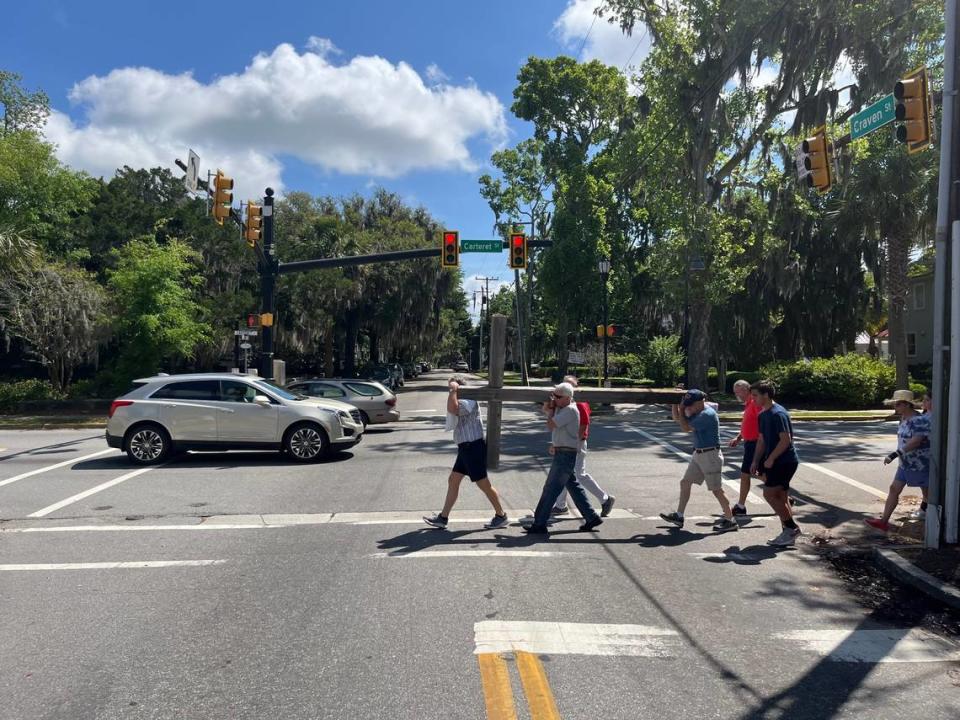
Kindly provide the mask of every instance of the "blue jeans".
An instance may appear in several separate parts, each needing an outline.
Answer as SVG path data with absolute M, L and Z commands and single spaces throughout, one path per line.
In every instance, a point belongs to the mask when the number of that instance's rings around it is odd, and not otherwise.
M 573 501 L 585 521 L 589 522 L 599 517 L 591 505 L 583 487 L 576 478 L 575 471 L 577 453 L 557 451 L 553 458 L 552 463 L 534 514 L 534 526 L 545 526 L 550 516 L 550 512 L 555 502 L 564 488 L 568 490 Z

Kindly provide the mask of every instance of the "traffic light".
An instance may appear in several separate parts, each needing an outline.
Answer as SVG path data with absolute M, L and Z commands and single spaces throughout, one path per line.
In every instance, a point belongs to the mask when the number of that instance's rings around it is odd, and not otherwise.
M 623 337 L 625 330 L 624 326 L 617 324 L 609 324 L 606 329 L 608 337 Z
M 929 90 L 929 83 L 926 67 L 914 71 L 896 83 L 894 89 L 894 95 L 896 100 L 895 115 L 896 120 L 903 123 L 896 128 L 896 137 L 899 142 L 906 143 L 910 154 L 923 150 L 930 146 L 933 134 L 931 104 Z
M 257 242 L 261 240 L 262 226 L 262 206 L 249 199 L 247 203 L 246 222 L 244 232 L 244 236 L 247 243 L 253 249 Z
M 257 327 L 260 323 L 260 319 L 259 315 L 251 313 L 247 317 L 247 328 Z
M 269 327 L 273 326 L 273 313 L 262 313 L 260 316 L 260 323 L 262 327 Z
M 815 129 L 813 136 L 804 139 L 801 146 L 804 167 L 808 173 L 806 177 L 808 187 L 816 188 L 819 192 L 824 193 L 828 192 L 832 186 L 832 160 L 831 156 L 832 146 L 826 135 L 825 125 Z
M 527 239 L 525 235 L 521 233 L 513 233 L 510 235 L 509 248 L 509 268 L 514 269 L 525 269 L 527 266 Z
M 450 267 L 458 267 L 459 263 L 459 231 L 445 231 L 442 233 L 441 252 L 441 267 L 445 268 Z
M 596 327 L 596 336 L 599 338 L 604 338 L 606 329 L 604 325 L 598 324 Z
M 213 200 L 211 210 L 211 214 L 217 223 L 222 226 L 224 220 L 230 216 L 230 208 L 232 204 L 233 196 L 231 191 L 234 184 L 233 179 L 226 176 L 223 172 L 218 169 L 214 179 L 213 188 Z

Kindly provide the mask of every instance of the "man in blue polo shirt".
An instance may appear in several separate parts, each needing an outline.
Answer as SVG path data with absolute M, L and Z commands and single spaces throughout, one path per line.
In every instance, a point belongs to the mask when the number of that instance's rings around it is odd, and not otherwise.
M 689 465 L 681 481 L 681 490 L 677 511 L 669 514 L 661 513 L 659 517 L 675 526 L 682 528 L 684 523 L 684 511 L 690 497 L 692 484 L 705 484 L 717 499 L 724 515 L 714 523 L 714 530 L 719 533 L 739 530 L 739 525 L 735 520 L 728 500 L 722 487 L 723 456 L 720 447 L 719 418 L 715 410 L 705 404 L 707 395 L 698 389 L 691 389 L 684 395 L 681 405 L 672 406 L 673 418 L 683 430 L 694 434 L 694 448 Z

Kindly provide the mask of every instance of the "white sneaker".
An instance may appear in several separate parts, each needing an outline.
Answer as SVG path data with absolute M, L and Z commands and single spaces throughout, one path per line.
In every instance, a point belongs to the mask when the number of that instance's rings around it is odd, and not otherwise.
M 801 536 L 801 530 L 798 528 L 792 529 L 788 528 L 784 528 L 780 534 L 775 538 L 768 540 L 766 544 L 773 547 L 789 547 L 794 545 L 797 537 Z

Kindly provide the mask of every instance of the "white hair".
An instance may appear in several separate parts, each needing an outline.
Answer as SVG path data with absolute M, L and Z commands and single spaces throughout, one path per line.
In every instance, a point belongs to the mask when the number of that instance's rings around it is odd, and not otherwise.
M 742 379 L 738 379 L 733 386 L 734 389 L 739 388 L 750 388 L 750 383 L 746 380 Z
M 562 379 L 567 383 L 568 383 L 574 387 L 574 388 L 578 387 L 578 378 L 573 375 L 567 375 Z

